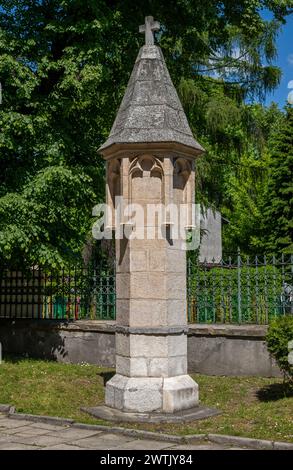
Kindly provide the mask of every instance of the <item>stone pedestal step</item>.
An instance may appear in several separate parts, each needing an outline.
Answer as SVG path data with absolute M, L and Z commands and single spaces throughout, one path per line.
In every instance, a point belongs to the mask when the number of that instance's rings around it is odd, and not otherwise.
M 104 405 L 102 406 L 87 408 L 82 408 L 83 411 L 97 418 L 109 421 L 124 422 L 133 422 L 158 423 L 173 423 L 188 422 L 207 418 L 221 414 L 219 410 L 202 406 L 198 406 L 193 408 L 172 413 L 161 413 L 155 412 L 149 413 L 127 412 L 112 408 Z

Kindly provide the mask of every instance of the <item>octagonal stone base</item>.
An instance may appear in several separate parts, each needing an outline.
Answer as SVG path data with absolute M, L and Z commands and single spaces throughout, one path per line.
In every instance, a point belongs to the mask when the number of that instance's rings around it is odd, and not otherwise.
M 208 418 L 219 415 L 221 412 L 217 409 L 205 407 L 200 405 L 190 409 L 178 411 L 174 413 L 147 412 L 143 413 L 139 412 L 128 412 L 115 409 L 104 405 L 105 406 L 100 406 L 88 408 L 81 408 L 82 411 L 96 418 L 119 423 L 123 422 L 132 423 L 152 423 L 156 424 L 161 423 L 176 423 L 189 422 Z
M 173 377 L 161 378 L 152 378 L 128 377 L 117 374 L 106 383 L 106 391 L 105 402 L 107 406 L 126 412 L 135 412 L 144 413 L 148 412 L 171 413 L 196 407 L 199 401 L 198 394 L 198 384 L 188 375 L 182 375 Z

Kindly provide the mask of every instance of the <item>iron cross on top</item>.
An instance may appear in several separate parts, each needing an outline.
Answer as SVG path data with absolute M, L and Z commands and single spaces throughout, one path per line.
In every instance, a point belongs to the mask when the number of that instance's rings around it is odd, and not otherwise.
M 140 26 L 139 27 L 139 32 L 141 33 L 145 33 L 145 44 L 148 45 L 154 45 L 154 31 L 159 31 L 160 27 L 160 23 L 158 21 L 154 21 L 154 19 L 152 16 L 148 16 L 146 17 L 145 18 L 145 24 Z

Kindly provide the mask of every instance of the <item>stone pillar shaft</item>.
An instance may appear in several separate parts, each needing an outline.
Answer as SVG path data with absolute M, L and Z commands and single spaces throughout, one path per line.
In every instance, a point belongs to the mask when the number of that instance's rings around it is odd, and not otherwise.
M 140 206 L 145 211 L 141 220 L 136 220 L 135 233 L 143 235 L 142 239 L 133 237 L 116 240 L 117 331 L 116 336 L 116 376 L 107 383 L 106 392 L 106 405 L 126 411 L 149 411 L 172 412 L 194 406 L 198 403 L 197 386 L 187 374 L 187 329 L 186 306 L 186 254 L 180 239 L 173 239 L 165 224 L 165 220 L 161 220 L 162 226 L 154 220 L 147 218 L 147 208 L 165 201 L 174 203 L 173 192 L 174 183 L 174 162 L 172 156 L 157 160 L 154 155 L 142 155 L 135 161 L 125 158 L 122 164 L 123 184 L 122 193 L 124 200 Z M 177 194 L 176 203 L 179 211 L 184 189 L 180 189 L 181 197 Z M 155 239 L 148 239 L 151 228 L 153 228 Z M 186 175 L 183 187 L 187 184 L 191 172 Z M 131 171 L 127 175 L 123 172 L 125 168 Z
M 106 406 L 126 412 L 146 412 L 171 413 L 193 407 L 198 404 L 198 386 L 187 374 L 186 264 L 186 253 L 182 245 L 182 227 L 169 206 L 173 204 L 178 209 L 185 203 L 185 229 L 192 225 L 191 208 L 194 196 L 194 159 L 204 151 L 198 142 L 194 139 L 176 91 L 170 77 L 160 48 L 152 44 L 141 47 L 123 99 L 108 139 L 99 150 L 107 161 L 107 198 L 115 208 L 115 195 L 123 198 L 123 213 L 128 204 L 136 205 L 136 211 L 142 211 L 142 216 L 133 227 L 126 213 L 116 229 L 120 234 L 124 231 L 124 238 L 116 237 L 117 330 L 116 335 L 116 375 L 106 384 Z M 161 216 L 150 220 L 146 215 L 150 206 L 156 212 L 158 205 L 164 205 L 165 211 Z M 153 30 L 159 26 L 149 18 L 146 22 L 146 28 L 151 22 Z M 129 238 L 130 231 L 136 235 Z

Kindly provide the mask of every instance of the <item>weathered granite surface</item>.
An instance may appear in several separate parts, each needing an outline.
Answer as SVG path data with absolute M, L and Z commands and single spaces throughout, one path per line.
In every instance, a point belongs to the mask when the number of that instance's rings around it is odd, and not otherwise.
M 150 143 L 175 142 L 193 148 L 196 153 L 202 153 L 204 148 L 194 139 L 178 96 L 169 74 L 161 49 L 154 45 L 145 45 L 140 50 L 124 96 L 108 139 L 98 150 L 102 151 L 113 144 L 140 143 Z

